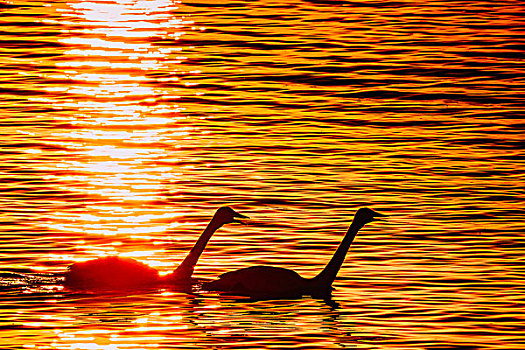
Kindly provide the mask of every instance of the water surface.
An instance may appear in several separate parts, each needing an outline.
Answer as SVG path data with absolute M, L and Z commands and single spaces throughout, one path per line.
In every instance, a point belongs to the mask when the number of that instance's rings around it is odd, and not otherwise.
M 61 1 L 18 1 L 1 4 L 0 195 L 0 346 L 5 349 L 227 349 L 231 348 L 372 349 L 517 349 L 525 347 L 524 272 L 523 130 L 524 126 L 523 8 L 519 1 L 334 2 L 240 1 Z M 76 293 L 62 288 L 60 275 L 74 262 L 115 254 L 136 258 L 166 273 L 178 266 L 218 207 L 226 204 L 251 217 L 247 225 L 228 225 L 214 234 L 193 275 L 204 280 L 237 268 L 260 264 L 289 267 L 306 277 L 315 276 L 330 259 L 358 207 L 367 206 L 390 216 L 388 220 L 367 225 L 358 236 L 334 284 L 334 306 L 312 298 L 254 302 L 199 291 L 186 293 L 168 288 L 117 294 Z

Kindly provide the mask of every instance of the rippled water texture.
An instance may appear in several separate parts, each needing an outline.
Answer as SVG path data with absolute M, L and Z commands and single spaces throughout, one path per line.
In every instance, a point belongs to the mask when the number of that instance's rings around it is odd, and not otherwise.
M 524 11 L 521 1 L 353 1 L 194 1 L 181 3 L 165 0 L 20 1 L 0 3 L 0 144 L 0 348 L 5 349 L 286 349 L 525 349 L 524 218 Z M 246 225 L 231 224 L 220 229 L 212 238 L 193 275 L 203 281 L 235 269 L 260 264 L 288 267 L 307 277 L 315 276 L 329 261 L 358 207 L 368 206 L 389 216 L 388 220 L 367 225 L 357 237 L 336 280 L 332 306 L 313 298 L 253 302 L 198 290 L 187 292 L 160 288 L 133 293 L 101 294 L 64 290 L 60 276 L 72 263 L 108 255 L 132 256 L 165 274 L 178 266 L 218 207 L 228 204 L 251 218 Z

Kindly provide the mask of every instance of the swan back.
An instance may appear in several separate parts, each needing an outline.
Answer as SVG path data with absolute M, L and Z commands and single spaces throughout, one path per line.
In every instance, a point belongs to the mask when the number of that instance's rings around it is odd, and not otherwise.
M 120 289 L 137 288 L 141 286 L 145 286 L 152 285 L 159 282 L 159 275 L 157 270 L 145 264 L 130 258 L 114 256 L 109 256 L 87 261 L 73 264 L 65 274 L 65 285 L 73 288 L 88 289 Z
M 222 274 L 217 280 L 206 283 L 203 287 L 207 290 L 211 290 L 222 291 L 235 294 L 249 296 L 256 299 L 262 298 L 263 299 L 276 297 L 293 296 L 300 295 L 302 291 L 308 286 L 308 281 L 301 277 L 293 270 L 278 267 L 268 266 L 254 266 Z

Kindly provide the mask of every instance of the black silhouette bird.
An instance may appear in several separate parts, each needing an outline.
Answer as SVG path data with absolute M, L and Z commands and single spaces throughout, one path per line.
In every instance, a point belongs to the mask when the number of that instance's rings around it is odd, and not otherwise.
M 368 208 L 361 208 L 356 213 L 354 219 L 341 243 L 327 266 L 315 278 L 304 278 L 292 270 L 278 267 L 266 266 L 255 266 L 225 273 L 215 280 L 203 284 L 201 289 L 226 292 L 232 294 L 249 296 L 254 299 L 295 298 L 304 295 L 327 298 L 331 295 L 332 285 L 350 247 L 359 230 L 366 224 L 385 216 Z
M 72 288 L 89 289 L 127 289 L 151 286 L 157 284 L 189 284 L 195 266 L 213 233 L 227 223 L 237 222 L 236 218 L 247 218 L 229 207 L 223 207 L 218 209 L 210 222 L 182 263 L 171 273 L 161 277 L 157 270 L 145 264 L 130 258 L 115 256 L 104 257 L 71 265 L 65 275 L 65 285 Z

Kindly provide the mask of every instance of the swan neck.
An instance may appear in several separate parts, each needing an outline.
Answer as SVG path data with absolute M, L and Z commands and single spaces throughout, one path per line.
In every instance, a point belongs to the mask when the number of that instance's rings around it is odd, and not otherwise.
M 223 225 L 218 223 L 216 218 L 214 217 L 207 226 L 195 244 L 186 257 L 176 270 L 173 273 L 177 279 L 186 278 L 190 278 L 193 272 L 193 270 L 197 262 L 214 232 Z
M 356 222 L 355 223 L 355 219 L 350 226 L 346 234 L 329 263 L 326 266 L 320 274 L 313 278 L 312 282 L 319 288 L 330 288 L 330 287 L 335 279 L 339 270 L 343 263 L 347 253 L 352 243 L 360 229 L 364 226 L 364 223 Z

